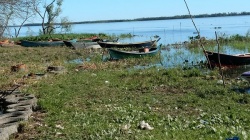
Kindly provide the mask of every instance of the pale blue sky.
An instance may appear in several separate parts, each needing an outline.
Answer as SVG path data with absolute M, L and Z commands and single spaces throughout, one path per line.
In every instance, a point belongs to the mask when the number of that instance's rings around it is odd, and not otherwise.
M 63 12 L 62 12 L 61 16 L 68 17 L 70 21 L 86 21 L 101 20 L 124 19 L 132 19 L 146 17 L 154 17 L 182 15 L 187 15 L 188 13 L 184 0 L 94 0 L 96 1 L 88 0 L 64 0 L 62 8 Z M 192 15 L 203 14 L 207 14 L 227 12 L 250 12 L 250 0 L 186 0 Z

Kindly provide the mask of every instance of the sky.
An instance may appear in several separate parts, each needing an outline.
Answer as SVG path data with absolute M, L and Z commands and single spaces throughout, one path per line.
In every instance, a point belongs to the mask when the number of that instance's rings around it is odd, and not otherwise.
M 121 19 L 133 19 L 147 17 L 166 17 L 180 15 L 187 15 L 188 13 L 184 0 L 94 0 L 96 1 L 88 0 L 65 0 L 63 1 L 61 17 L 67 17 L 70 21 L 74 22 L 83 21 L 108 20 Z M 250 0 L 186 0 L 189 8 L 192 15 L 205 14 L 236 12 L 250 12 L 249 4 L 250 6 Z

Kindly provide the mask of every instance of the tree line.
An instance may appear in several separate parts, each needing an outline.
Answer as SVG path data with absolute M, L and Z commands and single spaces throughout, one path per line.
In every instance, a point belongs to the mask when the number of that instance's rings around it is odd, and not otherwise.
M 180 19 L 186 19 L 190 18 L 190 15 L 175 15 L 177 16 L 163 17 L 148 17 L 144 18 L 128 19 L 112 20 L 104 20 L 90 21 L 74 22 L 69 22 L 69 24 L 78 24 L 95 23 L 101 23 L 116 22 L 120 22 L 137 21 L 142 21 L 159 20 L 163 20 Z M 243 12 L 239 13 L 235 12 L 230 12 L 228 13 L 223 13 L 207 14 L 203 14 L 195 15 L 191 16 L 194 18 L 198 18 L 215 17 L 232 16 L 233 16 L 250 15 L 250 12 Z M 26 26 L 39 26 L 42 24 L 38 23 L 34 23 L 36 24 L 26 24 Z M 61 23 L 56 23 L 59 24 Z
M 208 14 L 204 14 L 194 15 L 191 17 L 195 18 L 199 18 L 214 17 L 232 16 L 248 15 L 250 15 L 250 12 L 243 12 L 239 13 L 235 12 L 231 12 L 227 13 L 222 13 Z M 185 19 L 190 18 L 190 15 L 176 15 L 178 16 L 164 17 L 160 17 L 144 18 L 139 18 L 135 19 L 135 21 L 139 21 L 154 20 L 162 20 L 177 19 Z

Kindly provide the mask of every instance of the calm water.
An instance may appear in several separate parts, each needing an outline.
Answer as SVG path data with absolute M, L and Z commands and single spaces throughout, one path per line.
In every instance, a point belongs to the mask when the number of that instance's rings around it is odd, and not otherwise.
M 72 29 L 72 33 L 104 33 L 112 35 L 113 34 L 117 35 L 121 34 L 125 34 L 130 33 L 136 36 L 131 39 L 118 40 L 121 42 L 132 42 L 143 41 L 151 39 L 156 35 L 161 37 L 160 43 L 165 44 L 169 44 L 178 43 L 189 40 L 189 37 L 196 36 L 196 31 L 191 19 L 177 19 L 173 20 L 162 20 L 146 21 L 124 22 L 106 23 L 84 24 L 79 24 L 73 25 Z M 194 19 L 196 26 L 200 32 L 201 36 L 211 39 L 215 38 L 215 32 L 217 32 L 217 35 L 226 37 L 228 36 L 237 34 L 242 35 L 246 35 L 250 29 L 250 16 L 234 16 L 230 17 L 225 17 L 203 18 L 198 18 Z M 196 64 L 200 62 L 206 60 L 203 54 L 201 49 L 199 50 L 186 49 L 184 48 L 170 46 L 161 51 L 162 61 L 161 59 L 162 64 L 166 67 L 173 67 L 179 65 L 183 65 L 183 62 L 188 61 L 188 64 Z M 20 36 L 34 35 L 38 35 L 40 26 L 24 27 L 21 31 Z M 238 53 L 247 53 L 248 49 L 244 50 L 240 50 L 234 49 L 230 46 L 225 48 L 224 52 L 229 54 Z M 58 34 L 61 31 L 57 30 Z M 14 32 L 13 28 L 11 32 Z
M 125 34 L 130 33 L 136 35 L 133 39 L 119 40 L 122 42 L 132 42 L 148 40 L 152 38 L 156 35 L 161 37 L 160 43 L 167 44 L 177 43 L 189 40 L 189 37 L 196 36 L 196 31 L 191 19 L 177 19 L 173 20 L 164 20 L 146 21 L 124 22 L 106 23 L 84 24 L 79 24 L 73 25 L 72 29 L 72 33 L 105 33 L 110 35 L 115 34 L 117 35 L 123 33 Z M 241 35 L 245 35 L 250 29 L 250 16 L 234 16 L 232 17 L 225 17 L 203 18 L 198 18 L 194 19 L 196 26 L 200 32 L 201 36 L 208 38 L 208 39 L 215 38 L 215 30 L 219 36 L 228 36 L 237 34 Z M 20 36 L 34 35 L 38 35 L 40 26 L 36 26 L 34 27 L 24 27 L 21 31 Z M 10 32 L 14 32 L 13 28 Z M 57 30 L 58 34 L 61 30 Z
M 159 43 L 166 44 L 172 44 L 184 42 L 189 40 L 189 37 L 197 36 L 197 33 L 191 19 L 177 19 L 173 20 L 164 20 L 144 21 L 124 22 L 106 23 L 84 24 L 79 24 L 73 25 L 71 33 L 103 33 L 111 35 L 127 34 L 129 33 L 136 36 L 131 39 L 118 40 L 121 42 L 132 42 L 143 41 L 151 39 L 156 35 L 161 37 Z M 195 24 L 199 31 L 201 36 L 210 39 L 215 39 L 215 31 L 219 37 L 220 36 L 226 37 L 237 34 L 245 36 L 250 30 L 250 16 L 234 16 L 230 17 L 224 17 L 202 18 L 198 18 L 194 19 Z M 161 57 L 160 64 L 167 68 L 179 66 L 186 67 L 190 66 L 195 65 L 202 61 L 205 61 L 206 59 L 201 49 L 187 49 L 182 47 L 174 46 L 168 46 L 161 51 Z M 33 36 L 38 35 L 40 26 L 23 27 L 20 33 L 20 36 Z M 222 51 L 229 54 L 240 53 L 249 53 L 247 46 L 245 50 L 241 50 L 233 49 L 233 47 L 228 46 Z M 244 67 L 244 68 L 231 71 L 228 72 L 231 77 L 237 78 L 242 72 L 250 70 L 250 67 Z M 10 31 L 10 35 L 14 33 L 13 27 Z M 59 29 L 56 33 L 62 33 Z

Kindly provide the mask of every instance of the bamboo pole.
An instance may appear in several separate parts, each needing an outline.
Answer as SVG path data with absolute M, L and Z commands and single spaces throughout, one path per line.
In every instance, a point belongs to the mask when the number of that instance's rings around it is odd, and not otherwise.
M 187 4 L 186 0 L 184 0 L 186 6 L 189 13 L 189 15 L 195 28 L 197 33 L 198 33 L 199 38 L 199 42 L 203 50 L 203 52 L 206 57 L 207 61 L 209 65 L 210 70 L 212 68 L 211 65 L 210 61 L 208 57 L 204 47 L 201 41 L 200 34 L 199 30 L 198 30 L 192 17 L 191 13 Z
M 220 46 L 217 36 L 217 32 L 215 31 L 216 40 L 218 47 L 218 58 L 219 66 L 219 70 L 222 76 L 223 84 L 225 89 L 225 83 L 224 80 L 225 82 L 224 77 L 223 71 L 221 67 L 220 56 L 219 49 L 220 51 Z

